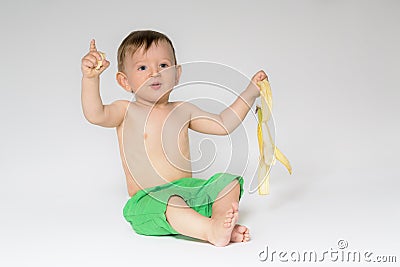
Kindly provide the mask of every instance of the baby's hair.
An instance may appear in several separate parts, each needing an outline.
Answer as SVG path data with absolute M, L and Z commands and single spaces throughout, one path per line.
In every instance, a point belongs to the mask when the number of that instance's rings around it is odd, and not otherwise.
M 144 47 L 144 53 L 148 50 L 153 43 L 157 45 L 160 42 L 164 41 L 168 43 L 171 47 L 173 51 L 174 60 L 174 64 L 177 64 L 174 46 L 169 38 L 165 35 L 159 32 L 151 30 L 140 30 L 132 32 L 123 40 L 118 49 L 117 62 L 118 60 L 118 71 L 124 71 L 124 64 L 126 55 L 131 56 L 140 48 Z

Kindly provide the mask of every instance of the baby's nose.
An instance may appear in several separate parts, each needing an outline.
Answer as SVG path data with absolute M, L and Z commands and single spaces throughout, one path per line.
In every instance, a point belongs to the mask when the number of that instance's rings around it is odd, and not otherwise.
M 153 77 L 158 77 L 160 74 L 160 70 L 156 67 L 158 66 L 151 66 L 150 69 L 150 76 Z
M 160 76 L 160 72 L 156 71 L 154 71 L 151 73 L 151 77 L 156 77 Z

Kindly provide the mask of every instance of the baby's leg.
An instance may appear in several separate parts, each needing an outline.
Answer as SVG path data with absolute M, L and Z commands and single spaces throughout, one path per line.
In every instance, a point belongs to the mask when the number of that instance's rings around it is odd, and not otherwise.
M 238 208 L 238 204 L 240 193 L 240 184 L 236 179 L 226 186 L 218 195 L 213 205 L 212 210 L 212 217 L 218 217 L 223 216 L 223 214 L 233 206 L 233 212 L 239 214 Z M 246 242 L 250 240 L 249 230 L 246 226 L 235 224 L 233 229 L 230 240 L 232 242 Z
M 212 214 L 219 214 L 223 213 L 232 206 L 232 203 L 236 203 L 236 205 L 239 201 L 240 191 L 240 187 L 239 183 L 237 179 L 236 179 L 230 183 L 222 190 L 218 194 L 216 199 L 213 204 L 212 209 Z
M 178 196 L 173 196 L 169 198 L 169 199 L 166 211 L 166 216 L 167 220 L 174 230 L 183 235 L 189 236 L 195 238 L 208 241 L 208 233 L 210 229 L 210 225 L 211 219 L 200 214 L 188 206 L 182 198 Z
M 237 220 L 237 212 L 235 216 L 233 205 L 223 213 L 218 216 L 213 216 L 210 218 L 203 216 L 188 206 L 182 198 L 178 196 L 174 196 L 169 199 L 166 212 L 166 217 L 171 226 L 179 233 L 188 236 L 207 241 L 217 246 L 226 246 L 230 241 L 232 232 Z
M 225 246 L 230 242 L 245 242 L 250 239 L 248 227 L 236 224 L 238 220 L 238 204 L 240 193 L 240 186 L 237 180 L 235 180 L 228 185 L 218 194 L 217 198 L 212 207 L 212 214 L 211 219 L 200 214 L 188 206 L 184 200 L 178 196 L 173 196 L 169 199 L 166 212 L 166 217 L 171 226 L 178 232 L 181 234 L 199 239 L 208 241 L 217 246 Z

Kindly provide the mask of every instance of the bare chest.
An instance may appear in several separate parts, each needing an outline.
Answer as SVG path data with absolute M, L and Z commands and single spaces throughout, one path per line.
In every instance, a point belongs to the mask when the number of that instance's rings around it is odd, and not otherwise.
M 188 151 L 188 133 L 189 115 L 178 108 L 154 109 L 145 109 L 137 108 L 133 106 L 128 111 L 125 118 L 122 133 L 123 137 L 122 139 L 124 147 L 140 154 L 144 152 L 152 154 L 171 152 L 175 154 L 176 151 L 181 150 Z

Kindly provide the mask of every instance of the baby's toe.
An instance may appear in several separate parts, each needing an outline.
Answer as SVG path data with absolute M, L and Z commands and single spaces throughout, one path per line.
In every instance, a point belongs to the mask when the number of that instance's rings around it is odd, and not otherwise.
M 232 204 L 233 212 L 237 213 L 238 212 L 239 206 L 238 202 L 233 202 Z
M 244 238 L 243 236 L 237 233 L 233 233 L 235 234 L 232 234 L 231 239 L 232 242 L 243 242 L 243 238 Z
M 244 234 L 243 238 L 243 242 L 248 242 L 250 239 L 250 235 L 248 234 Z
M 237 225 L 236 227 L 236 231 L 242 234 L 246 233 L 246 230 L 248 233 L 248 228 L 245 226 L 241 225 Z
M 233 217 L 234 213 L 233 209 L 229 209 L 226 213 L 226 217 Z

